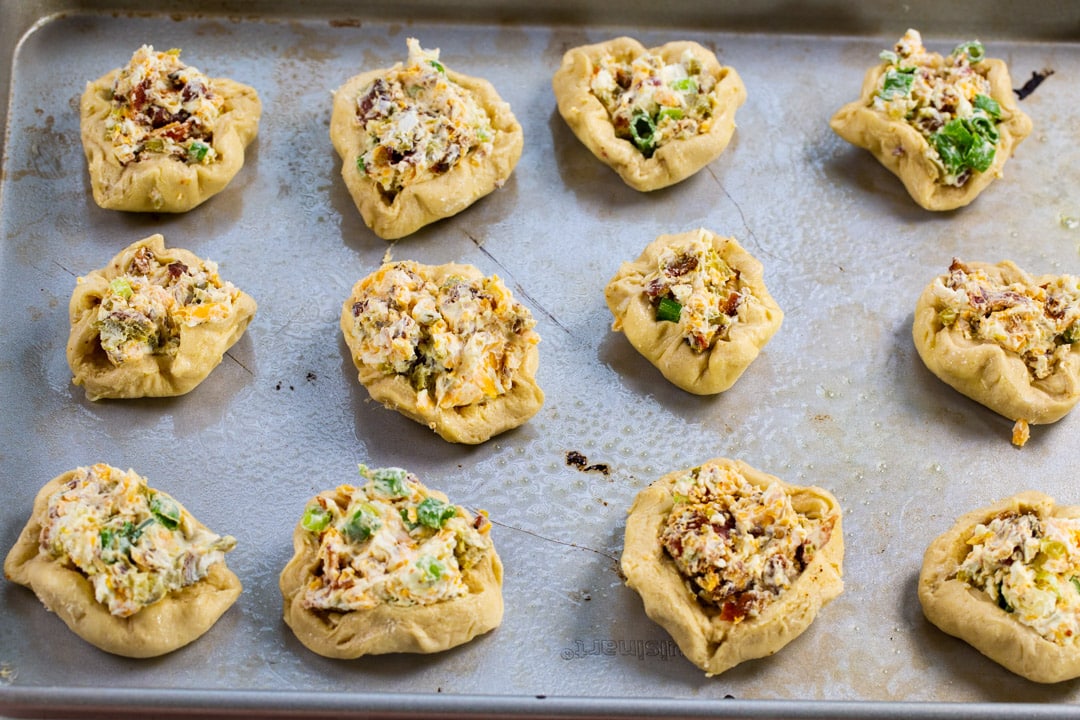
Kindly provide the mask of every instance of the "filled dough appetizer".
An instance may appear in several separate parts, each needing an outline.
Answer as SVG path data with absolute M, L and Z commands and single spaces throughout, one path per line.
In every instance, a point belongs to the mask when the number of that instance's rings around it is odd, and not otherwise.
M 686 41 L 672 42 L 650 50 L 627 36 L 605 42 L 573 48 L 566 52 L 552 83 L 560 114 L 581 142 L 600 160 L 610 166 L 629 186 L 640 191 L 652 191 L 685 180 L 718 157 L 728 145 L 735 130 L 735 113 L 746 99 L 746 90 L 735 69 L 720 64 L 714 54 L 697 43 Z
M 211 78 L 180 60 L 180 50 L 157 51 L 145 44 L 136 51 L 127 65 L 88 83 L 80 104 L 82 144 L 88 162 L 93 199 L 102 208 L 125 211 L 182 213 L 195 207 L 226 187 L 243 166 L 246 148 L 256 137 L 262 106 L 255 89 L 226 78 Z
M 1017 107 L 1007 66 L 1002 60 L 986 57 L 983 45 L 977 41 L 961 43 L 947 56 L 925 50 L 919 32 L 910 28 L 891 50 L 881 52 L 881 63 L 867 70 L 860 99 L 841 107 L 829 124 L 840 137 L 857 146 L 869 150 L 882 165 L 899 177 L 916 203 L 931 211 L 951 210 L 971 203 L 988 185 L 1003 174 L 1003 166 L 1016 147 L 1032 130 L 1031 120 Z
M 83 386 L 88 399 L 154 397 L 182 395 L 194 389 L 220 363 L 226 351 L 240 338 L 258 307 L 252 298 L 218 275 L 216 264 L 182 249 L 165 249 L 163 236 L 157 234 L 133 243 L 113 258 L 107 266 L 78 278 L 69 306 L 71 328 L 66 352 L 75 385 Z
M 612 330 L 624 332 L 631 344 L 673 384 L 693 394 L 716 394 L 730 388 L 782 324 L 783 313 L 764 285 L 762 265 L 732 238 L 723 238 L 703 228 L 686 233 L 660 236 L 648 246 L 634 262 L 624 263 L 605 289 L 605 299 L 614 319 Z
M 927 550 L 918 583 L 918 595 L 927 619 L 945 632 L 963 640 L 1010 671 L 1038 683 L 1054 683 L 1080 677 L 1080 507 L 1057 506 L 1050 496 L 1034 491 L 1028 491 L 960 517 L 951 529 L 933 541 Z
M 448 441 L 475 445 L 526 422 L 541 408 L 544 396 L 535 379 L 539 357 L 534 319 L 526 307 L 516 301 L 498 276 L 485 277 L 476 267 L 452 263 L 436 266 L 403 261 L 387 263 L 357 283 L 343 306 L 340 325 L 362 383 L 374 399 L 433 430 Z
M 821 608 L 842 592 L 843 539 L 840 508 L 835 497 L 821 488 L 793 486 L 736 460 L 717 458 L 696 467 L 667 474 L 637 494 L 627 519 L 621 566 L 629 586 L 641 595 L 647 615 L 669 632 L 687 658 L 710 675 L 717 675 L 743 661 L 773 655 L 807 629 Z
M 138 658 L 158 656 L 175 650 L 202 636 L 237 599 L 242 589 L 238 578 L 226 567 L 224 555 L 235 547 L 235 538 L 213 533 L 167 493 L 148 487 L 147 480 L 131 470 L 125 472 L 103 463 L 66 472 L 46 484 L 35 498 L 32 515 L 3 563 L 6 578 L 32 589 L 45 606 L 81 638 L 109 653 Z
M 345 485 L 318 494 L 307 505 L 293 534 L 294 555 L 280 575 L 280 588 L 284 598 L 284 619 L 300 641 L 312 651 L 330 658 L 352 659 L 364 655 L 402 652 L 434 653 L 458 646 L 499 626 L 503 613 L 502 566 L 490 538 L 491 523 L 483 512 L 474 516 L 461 506 L 451 504 L 443 493 L 426 488 L 415 475 L 400 468 L 371 469 L 361 465 L 362 486 Z
M 1069 275 L 1032 277 L 1010 261 L 993 264 L 953 260 L 946 274 L 936 277 L 925 289 L 916 303 L 913 324 L 913 342 L 924 363 L 935 375 L 961 393 L 1014 422 L 1013 443 L 1021 447 L 1029 438 L 1029 425 L 1057 422 L 1080 400 L 1080 308 L 1080 278 Z
M 434 221 L 455 215 L 498 188 L 509 178 L 523 150 L 523 132 L 510 108 L 488 81 L 454 72 L 439 61 L 439 50 L 424 50 L 416 39 L 408 38 L 408 60 L 389 68 L 364 72 L 348 80 L 334 94 L 330 138 L 342 161 L 342 177 L 366 224 L 380 237 L 388 240 L 403 237 Z

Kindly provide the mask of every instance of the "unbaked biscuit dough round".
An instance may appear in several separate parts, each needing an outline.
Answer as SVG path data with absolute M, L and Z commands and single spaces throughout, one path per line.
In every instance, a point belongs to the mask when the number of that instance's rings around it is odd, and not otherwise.
M 487 278 L 474 266 L 454 263 L 432 266 L 404 261 L 388 263 L 356 283 L 342 308 L 340 326 L 358 373 L 358 377 L 373 399 L 411 419 L 430 428 L 447 441 L 466 444 L 479 444 L 496 435 L 524 424 L 543 407 L 544 395 L 535 378 L 539 363 L 538 336 L 532 330 L 533 320 L 528 310 L 515 301 L 497 276 Z M 357 304 L 385 300 L 379 285 L 389 273 L 408 272 L 411 277 L 402 283 L 417 283 L 428 290 L 435 290 L 452 281 L 461 280 L 483 296 L 479 304 L 500 315 L 487 325 L 497 343 L 504 342 L 499 352 L 490 353 L 492 378 L 480 378 L 476 386 L 495 378 L 503 384 L 501 390 L 488 388 L 469 401 L 442 400 L 414 384 L 410 369 L 399 372 L 388 366 L 384 355 L 388 345 L 400 346 L 405 340 L 390 342 L 374 338 L 357 322 Z M 432 346 L 433 323 L 422 323 L 411 317 L 406 321 L 418 331 L 408 352 L 414 361 L 422 361 L 422 347 Z M 447 344 L 452 347 L 467 347 L 470 337 L 460 336 Z M 411 316 L 420 312 L 415 298 L 408 303 Z M 456 369 L 445 371 L 446 378 L 455 375 Z M 464 354 L 458 352 L 455 362 L 461 363 Z M 378 355 L 372 355 L 372 345 L 378 345 Z M 437 322 L 445 324 L 445 317 Z
M 83 148 L 87 159 L 92 192 L 95 202 L 102 208 L 123 211 L 181 213 L 190 210 L 224 189 L 240 170 L 245 160 L 245 148 L 256 138 L 261 112 L 261 102 L 254 88 L 227 78 L 210 79 L 212 91 L 224 99 L 220 115 L 216 118 L 211 144 L 218 157 L 210 163 L 190 163 L 164 155 L 149 155 L 143 159 L 123 164 L 117 159 L 106 130 L 106 123 L 112 112 L 113 86 L 122 69 L 118 68 L 87 84 L 80 105 L 80 123 Z
M 305 602 L 305 592 L 323 572 L 323 561 L 319 558 L 320 536 L 305 528 L 303 518 L 296 526 L 293 536 L 294 555 L 281 573 L 279 582 L 284 601 L 284 620 L 304 646 L 322 656 L 339 659 L 353 659 L 365 655 L 395 653 L 437 653 L 465 643 L 499 626 L 503 615 L 502 581 L 504 568 L 491 542 L 477 563 L 462 570 L 461 578 L 467 589 L 465 594 L 428 604 L 394 604 L 383 602 L 367 608 L 348 610 L 309 607 Z M 323 492 L 309 503 L 309 508 L 319 497 L 343 511 L 349 506 L 348 486 L 339 486 L 336 490 Z M 448 503 L 446 495 L 436 490 L 421 488 L 424 494 Z M 456 506 L 458 513 L 472 523 L 477 519 L 461 506 Z
M 935 286 L 948 277 L 947 273 L 936 278 L 923 290 L 915 306 L 912 331 L 914 345 L 927 368 L 943 381 L 961 393 L 1009 419 L 1034 424 L 1052 423 L 1062 418 L 1080 399 L 1080 349 L 1074 344 L 1047 377 L 1038 380 L 1020 355 L 995 342 L 965 336 L 956 323 L 945 325 L 942 321 L 943 301 L 935 291 Z M 1057 279 L 1054 275 L 1033 277 L 1008 260 L 995 264 L 970 262 L 962 264 L 972 271 L 983 271 L 991 282 L 1001 285 L 1017 284 L 1035 290 Z
M 624 332 L 631 344 L 671 382 L 682 389 L 700 395 L 720 393 L 730 388 L 753 361 L 782 323 L 783 312 L 765 287 L 762 264 L 733 239 L 721 237 L 703 228 L 685 233 L 660 236 L 646 247 L 636 261 L 623 263 L 605 288 L 606 303 L 614 318 L 612 329 Z M 725 337 L 717 337 L 706 349 L 698 350 L 691 346 L 680 322 L 657 320 L 657 310 L 647 292 L 648 278 L 656 273 L 665 253 L 687 247 L 699 240 L 716 253 L 722 262 L 737 274 L 734 284 L 743 298 L 737 311 L 737 321 L 732 324 Z
M 701 602 L 690 588 L 690 584 L 661 542 L 661 535 L 676 504 L 673 490 L 677 481 L 693 470 L 682 470 L 667 474 L 637 494 L 627 517 L 621 567 L 629 586 L 640 594 L 647 615 L 670 633 L 684 655 L 712 677 L 744 661 L 773 655 L 805 631 L 825 604 L 836 598 L 843 591 L 842 570 L 844 547 L 841 510 L 835 497 L 824 489 L 790 485 L 739 460 L 717 458 L 704 463 L 735 471 L 751 484 L 762 489 L 777 483 L 789 496 L 796 513 L 829 526 L 828 539 L 794 581 L 756 616 L 733 621 L 723 619 L 721 608 Z
M 847 142 L 871 152 L 880 163 L 900 179 L 914 201 L 927 210 L 944 211 L 956 209 L 968 205 L 995 180 L 1002 177 L 1004 166 L 1016 147 L 1032 130 L 1031 120 L 1017 105 L 1008 68 L 1004 60 L 985 58 L 971 66 L 989 81 L 992 97 L 1001 107 L 1001 119 L 996 123 L 1000 137 L 993 162 L 987 170 L 975 173 L 961 186 L 946 185 L 938 181 L 940 170 L 928 153 L 930 146 L 926 138 L 904 119 L 894 119 L 871 106 L 879 83 L 887 68 L 885 63 L 869 68 L 865 75 L 859 99 L 841 107 L 830 120 L 830 127 Z
M 69 304 L 70 331 L 66 352 L 74 383 L 85 388 L 87 399 L 155 397 L 175 396 L 187 393 L 201 383 L 222 360 L 226 351 L 241 337 L 257 309 L 256 302 L 247 294 L 226 283 L 231 295 L 229 308 L 223 317 L 208 319 L 193 325 L 178 321 L 175 328 L 179 339 L 175 353 L 151 353 L 116 364 L 102 347 L 98 313 L 103 300 L 111 293 L 110 286 L 113 281 L 130 272 L 137 257 L 149 253 L 159 265 L 166 266 L 175 263 L 216 276 L 215 267 L 187 250 L 165 248 L 163 235 L 155 234 L 131 244 L 112 259 L 108 265 L 79 278 Z
M 736 112 L 746 99 L 746 89 L 734 68 L 721 65 L 714 54 L 697 43 L 689 41 L 672 42 L 648 50 L 638 41 L 628 37 L 619 37 L 606 42 L 572 48 L 564 54 L 560 68 L 553 77 L 553 89 L 560 114 L 581 142 L 600 160 L 612 168 L 631 187 L 640 191 L 652 191 L 677 183 L 689 177 L 714 160 L 726 149 L 734 133 Z M 601 59 L 610 54 L 618 61 L 631 62 L 647 53 L 662 58 L 667 64 L 678 64 L 687 53 L 701 65 L 701 73 L 711 76 L 716 83 L 712 93 L 715 105 L 708 129 L 690 137 L 673 139 L 657 147 L 651 157 L 647 157 L 630 141 L 617 136 L 611 115 L 590 88 Z
M 155 657 L 183 647 L 205 634 L 239 597 L 242 587 L 238 577 L 222 562 L 213 564 L 205 578 L 179 590 L 127 617 L 119 617 L 110 613 L 107 607 L 96 600 L 92 584 L 80 570 L 58 561 L 40 547 L 39 540 L 43 526 L 48 521 L 48 501 L 76 475 L 73 469 L 51 480 L 37 493 L 30 518 L 4 561 L 5 577 L 32 590 L 48 610 L 52 611 L 79 637 L 107 652 L 133 658 Z M 189 537 L 199 530 L 210 531 L 177 502 L 182 518 L 180 529 Z
M 1054 683 L 1080 677 L 1080 649 L 1075 638 L 1062 645 L 1047 639 L 1033 629 L 1017 621 L 1013 615 L 1002 608 L 983 590 L 975 588 L 956 577 L 957 570 L 971 550 L 970 539 L 976 526 L 988 523 L 996 517 L 1009 513 L 1021 514 L 1032 513 L 1041 518 L 1080 518 L 1080 506 L 1057 506 L 1051 497 L 1036 491 L 1027 491 L 988 506 L 962 515 L 951 528 L 933 541 L 926 551 L 918 582 L 918 596 L 926 618 L 946 633 L 964 640 L 987 657 L 1013 672 L 1035 682 Z
M 482 153 L 469 152 L 445 172 L 405 185 L 394 194 L 384 193 L 376 183 L 362 171 L 358 160 L 362 154 L 362 129 L 358 122 L 358 102 L 362 93 L 368 92 L 375 81 L 393 79 L 400 75 L 405 65 L 398 63 L 391 67 L 364 72 L 349 79 L 334 92 L 330 131 L 331 142 L 342 160 L 342 178 L 365 223 L 381 238 L 388 240 L 404 237 L 433 222 L 459 213 L 503 185 L 510 176 L 521 155 L 523 147 L 523 132 L 510 107 L 487 80 L 459 73 L 439 64 L 446 81 L 474 100 L 488 117 L 495 134 L 490 149 Z

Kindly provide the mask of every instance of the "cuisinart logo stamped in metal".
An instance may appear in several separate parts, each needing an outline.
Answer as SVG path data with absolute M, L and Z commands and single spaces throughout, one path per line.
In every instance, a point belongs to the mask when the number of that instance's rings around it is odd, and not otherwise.
M 643 660 L 647 657 L 651 658 L 655 657 L 666 661 L 675 657 L 681 657 L 682 653 L 676 644 L 670 640 L 621 640 L 594 639 L 590 640 L 575 640 L 572 647 L 564 648 L 559 655 L 564 660 L 573 660 L 593 656 L 631 656 Z

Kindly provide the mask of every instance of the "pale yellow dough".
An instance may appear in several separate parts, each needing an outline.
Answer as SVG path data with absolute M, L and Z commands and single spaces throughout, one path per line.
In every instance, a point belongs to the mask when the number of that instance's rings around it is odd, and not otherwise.
M 107 652 L 132 658 L 148 658 L 168 653 L 190 643 L 208 631 L 240 595 L 242 587 L 238 577 L 222 562 L 213 564 L 204 579 L 173 593 L 128 617 L 119 617 L 111 614 L 106 606 L 96 601 L 91 583 L 79 570 L 60 563 L 48 553 L 40 550 L 39 539 L 47 514 L 49 498 L 71 480 L 76 471 L 69 471 L 48 482 L 36 495 L 31 516 L 5 560 L 5 578 L 32 589 L 48 610 L 53 612 L 79 637 Z M 189 537 L 198 528 L 207 529 L 180 505 L 182 517 L 181 527 Z
M 257 309 L 256 301 L 240 290 L 233 301 L 233 312 L 223 320 L 210 321 L 191 327 L 181 324 L 179 328 L 180 342 L 176 355 L 152 354 L 116 366 L 101 347 L 99 331 L 95 326 L 98 308 L 112 280 L 125 273 L 137 251 L 145 246 L 164 265 L 178 260 L 190 267 L 205 267 L 204 261 L 187 250 L 165 248 L 163 235 L 155 234 L 132 244 L 115 256 L 106 267 L 91 272 L 77 282 L 69 304 L 70 332 L 66 352 L 75 385 L 84 387 L 88 399 L 178 396 L 189 392 L 205 379 L 222 360 L 226 351 L 241 337 Z
M 992 165 L 984 172 L 976 172 L 960 187 L 938 183 L 939 170 L 927 154 L 930 145 L 921 133 L 902 119 L 894 120 L 871 106 L 879 78 L 884 74 L 885 66 L 880 64 L 869 69 L 865 75 L 859 99 L 841 107 L 830 121 L 830 127 L 842 138 L 853 145 L 870 151 L 878 161 L 901 180 L 914 201 L 927 210 L 944 211 L 959 208 L 969 204 L 996 179 L 1003 175 L 1003 167 L 1017 145 L 1032 131 L 1031 119 L 1017 107 L 1007 66 L 1001 59 L 986 58 L 971 67 L 988 79 L 991 89 L 991 96 L 1001 106 L 1001 118 L 997 125 L 1000 138 Z
M 294 555 L 280 574 L 280 587 L 284 600 L 284 620 L 305 647 L 327 658 L 352 659 L 365 655 L 395 653 L 437 653 L 465 643 L 497 627 L 501 622 L 503 614 L 502 582 L 504 569 L 493 546 L 477 564 L 463 571 L 463 579 L 469 590 L 467 595 L 426 605 L 394 605 L 383 603 L 372 608 L 345 612 L 304 608 L 303 591 L 320 566 L 316 553 L 319 547 L 318 537 L 298 523 L 293 534 Z M 338 490 L 334 495 L 335 501 L 343 508 L 348 506 L 348 496 Z M 431 496 L 447 501 L 445 494 L 429 490 Z
M 924 363 L 936 376 L 959 392 L 1007 418 L 1032 424 L 1056 423 L 1080 401 L 1080 352 L 1070 352 L 1047 378 L 1036 379 L 1020 356 L 992 342 L 966 338 L 956 327 L 943 325 L 939 315 L 944 305 L 934 296 L 932 281 L 924 290 L 916 304 L 913 321 L 913 342 Z M 994 265 L 978 262 L 964 263 L 973 270 L 983 269 L 992 281 L 1004 284 L 1021 283 L 1029 287 L 1038 287 L 1055 276 L 1032 277 L 1009 260 Z
M 687 659 L 712 676 L 723 672 L 744 661 L 773 655 L 807 629 L 823 606 L 840 595 L 843 589 L 842 570 L 844 547 L 841 510 L 835 497 L 824 489 L 789 485 L 738 460 L 717 458 L 707 462 L 734 468 L 752 484 L 760 487 L 779 482 L 791 498 L 794 510 L 812 518 L 828 519 L 833 523 L 830 537 L 791 586 L 756 617 L 734 622 L 719 619 L 720 609 L 705 605 L 691 592 L 685 579 L 660 542 L 660 535 L 674 506 L 673 485 L 688 471 L 682 470 L 665 475 L 640 492 L 635 499 L 627 518 L 621 566 L 629 587 L 640 593 L 647 615 L 669 632 Z
M 491 152 L 479 157 L 469 154 L 446 172 L 427 180 L 407 185 L 391 198 L 384 195 L 376 184 L 362 174 L 357 165 L 357 159 L 361 153 L 360 134 L 356 119 L 358 94 L 378 78 L 394 75 L 403 67 L 401 62 L 392 67 L 364 72 L 349 79 L 334 92 L 330 131 L 331 142 L 342 160 L 342 178 L 365 223 L 381 238 L 388 240 L 404 237 L 431 223 L 457 214 L 503 185 L 510 176 L 521 155 L 523 147 L 523 132 L 510 107 L 487 80 L 462 74 L 446 68 L 446 77 L 470 94 L 487 114 L 496 133 Z
M 719 236 L 707 230 L 700 229 L 686 233 L 660 236 L 646 247 L 636 261 L 623 263 L 605 288 L 605 300 L 614 318 L 613 329 L 622 331 L 633 346 L 657 368 L 667 380 L 684 390 L 699 395 L 716 394 L 729 389 L 758 355 L 760 351 L 782 324 L 783 312 L 767 290 L 763 277 L 763 265 L 733 239 Z M 722 259 L 732 268 L 738 271 L 740 288 L 760 301 L 747 307 L 747 315 L 732 327 L 727 338 L 719 338 L 705 351 L 697 351 L 686 341 L 677 323 L 656 320 L 656 311 L 645 291 L 645 277 L 657 268 L 659 257 L 667 247 L 679 245 L 699 232 L 703 234 Z
M 1060 645 L 1044 638 L 1031 628 L 1018 622 L 985 593 L 956 578 L 956 570 L 970 552 L 968 541 L 976 525 L 986 523 L 1004 512 L 1035 513 L 1039 518 L 1055 517 L 1080 518 L 1080 506 L 1057 506 L 1051 497 L 1036 491 L 1027 491 L 994 504 L 962 515 L 952 528 L 934 540 L 926 551 L 918 582 L 918 596 L 927 619 L 942 630 L 969 643 L 983 654 L 1012 672 L 1036 682 L 1055 683 L 1080 677 L 1080 647 L 1075 643 Z
M 647 49 L 637 40 L 627 37 L 619 37 L 606 42 L 572 48 L 564 54 L 561 65 L 552 81 L 559 112 L 579 140 L 600 160 L 609 166 L 631 187 L 640 191 L 652 191 L 675 184 L 691 176 L 717 158 L 727 147 L 734 133 L 736 111 L 746 100 L 746 89 L 734 68 L 721 65 L 714 54 L 697 43 L 689 41 L 670 42 L 660 47 Z M 709 131 L 684 139 L 677 139 L 661 145 L 649 159 L 629 141 L 617 136 L 608 111 L 590 89 L 595 67 L 606 54 L 629 61 L 648 52 L 670 63 L 678 63 L 685 52 L 690 52 L 701 64 L 703 73 L 713 76 L 717 84 L 714 93 L 719 100 Z
M 80 109 L 82 143 L 88 164 L 92 193 L 95 201 L 101 208 L 124 211 L 182 213 L 194 208 L 225 188 L 244 165 L 246 147 L 256 138 L 261 112 L 261 103 L 255 88 L 224 78 L 211 78 L 212 91 L 224 98 L 222 113 L 215 121 L 212 146 L 217 154 L 216 160 L 206 164 L 198 163 L 190 164 L 170 157 L 158 156 L 121 165 L 114 155 L 111 142 L 106 135 L 105 123 L 110 114 L 113 83 L 121 70 L 117 69 L 88 84 L 81 100 Z

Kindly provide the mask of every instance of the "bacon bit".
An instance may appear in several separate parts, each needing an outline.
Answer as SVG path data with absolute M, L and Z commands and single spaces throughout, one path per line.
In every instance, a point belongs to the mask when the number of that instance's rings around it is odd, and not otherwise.
M 136 252 L 130 263 L 129 268 L 133 273 L 141 275 L 148 275 L 151 269 L 151 262 L 153 259 L 153 254 L 145 247 L 140 247 Z
M 1012 443 L 1018 447 L 1023 447 L 1030 437 L 1030 429 L 1028 421 L 1019 418 L 1014 424 L 1012 432 Z
M 720 309 L 722 313 L 728 316 L 734 317 L 737 313 L 743 297 L 741 293 L 737 292 L 732 292 L 727 299 L 724 304 Z
M 184 263 L 177 261 L 168 265 L 168 272 L 170 277 L 174 279 L 178 278 L 189 271 L 189 268 Z
M 697 257 L 692 255 L 686 255 L 678 258 L 678 260 L 672 263 L 665 268 L 665 273 L 672 277 L 680 277 L 696 269 L 699 263 Z

